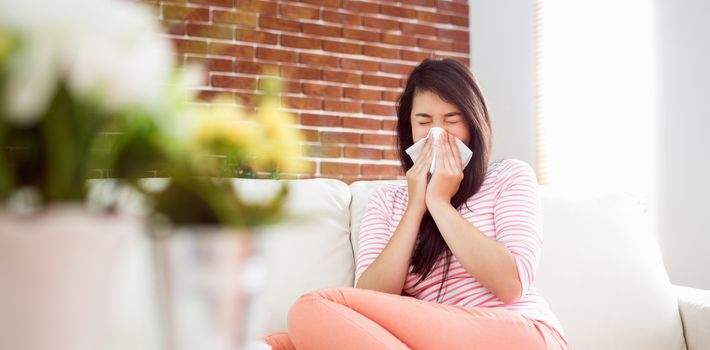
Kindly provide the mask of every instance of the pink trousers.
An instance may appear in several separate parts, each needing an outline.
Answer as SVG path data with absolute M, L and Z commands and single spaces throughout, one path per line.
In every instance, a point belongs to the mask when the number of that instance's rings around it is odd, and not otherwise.
M 553 329 L 544 322 L 527 318 L 513 311 L 491 308 L 468 308 L 460 306 L 444 305 L 420 300 L 407 296 L 402 296 L 369 290 L 352 288 L 327 288 L 307 293 L 301 296 L 290 309 L 288 315 L 288 333 L 268 333 L 262 338 L 275 349 L 296 349 L 300 350 L 319 349 L 495 349 L 568 350 L 568 345 Z

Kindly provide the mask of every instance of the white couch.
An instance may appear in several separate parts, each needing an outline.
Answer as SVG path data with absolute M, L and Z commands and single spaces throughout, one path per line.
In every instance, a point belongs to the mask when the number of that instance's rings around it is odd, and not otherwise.
M 540 186 L 543 211 L 544 242 L 542 256 L 535 284 L 563 325 L 572 349 L 579 350 L 619 349 L 640 350 L 710 350 L 710 291 L 672 286 L 669 281 L 651 226 L 647 208 L 635 198 L 625 194 L 611 195 L 579 196 Z M 265 290 L 256 303 L 257 316 L 253 322 L 268 331 L 286 331 L 286 312 L 299 295 L 318 288 L 353 286 L 354 260 L 359 223 L 369 196 L 376 188 L 386 183 L 404 181 L 362 181 L 348 185 L 338 180 L 310 179 L 306 180 L 288 180 L 292 193 L 287 204 L 289 212 L 300 217 L 301 221 L 285 223 L 259 232 L 259 242 L 269 273 Z M 114 313 L 107 348 L 118 349 L 148 348 L 157 328 L 149 326 L 151 301 L 143 297 L 152 277 L 146 275 L 147 251 L 139 238 L 125 257 L 112 306 Z M 244 197 L 258 200 L 275 191 L 279 184 L 273 180 L 251 180 L 237 179 L 236 184 Z M 138 318 L 143 321 L 139 328 L 134 321 Z

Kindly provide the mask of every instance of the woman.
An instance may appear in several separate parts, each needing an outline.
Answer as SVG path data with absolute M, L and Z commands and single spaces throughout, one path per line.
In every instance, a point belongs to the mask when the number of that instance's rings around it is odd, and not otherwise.
M 470 70 L 459 62 L 449 59 L 426 59 L 413 70 L 397 105 L 399 151 L 401 162 L 406 173 L 407 185 L 385 185 L 370 197 L 359 234 L 355 282 L 356 288 L 329 288 L 308 293 L 300 297 L 288 312 L 288 333 L 272 334 L 265 339 L 276 349 L 569 349 L 562 327 L 544 299 L 537 292 L 533 283 L 542 245 L 542 216 L 535 173 L 528 164 L 520 160 L 508 159 L 489 164 L 492 133 L 485 100 Z M 458 138 L 474 153 L 465 168 L 456 144 Z M 426 143 L 415 163 L 405 150 L 424 138 Z M 445 130 L 437 142 L 428 134 L 434 126 Z M 436 153 L 433 175 L 429 170 Z

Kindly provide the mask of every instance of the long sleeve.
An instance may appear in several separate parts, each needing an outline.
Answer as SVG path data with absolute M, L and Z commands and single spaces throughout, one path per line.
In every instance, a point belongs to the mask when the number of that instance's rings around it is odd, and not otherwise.
M 496 240 L 508 248 L 513 255 L 522 287 L 521 297 L 527 293 L 533 284 L 539 261 L 542 245 L 542 211 L 537 184 L 537 179 L 533 169 L 525 162 L 518 160 L 509 160 L 498 175 L 498 181 L 499 189 L 495 198 L 493 211 Z
M 386 204 L 391 201 L 387 200 L 389 191 L 388 186 L 386 185 L 376 190 L 370 197 L 363 217 L 361 221 L 360 229 L 358 239 L 358 245 L 356 263 L 355 286 L 361 275 L 383 250 L 390 238 L 390 217 L 392 213 L 392 209 Z

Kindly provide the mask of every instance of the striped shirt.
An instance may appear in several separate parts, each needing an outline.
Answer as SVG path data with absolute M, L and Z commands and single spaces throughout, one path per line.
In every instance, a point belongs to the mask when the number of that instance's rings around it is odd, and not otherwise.
M 534 278 L 539 261 L 542 243 L 542 210 L 538 192 L 536 175 L 531 167 L 524 160 L 506 159 L 489 165 L 484 181 L 479 191 L 467 200 L 467 205 L 460 205 L 459 213 L 482 233 L 507 247 L 513 256 L 522 287 L 522 298 L 510 304 L 505 304 L 467 272 L 452 253 L 448 274 L 438 301 L 437 296 L 442 281 L 444 256 L 439 257 L 430 275 L 419 284 L 414 286 L 420 275 L 412 273 L 411 265 L 403 289 L 409 295 L 421 300 L 468 307 L 498 307 L 514 311 L 529 318 L 543 321 L 557 331 L 562 338 L 566 340 L 560 323 L 550 309 L 548 304 L 537 292 L 534 286 Z M 375 191 L 369 199 L 366 210 L 361 222 L 358 243 L 355 283 L 382 251 L 397 227 L 407 206 L 408 193 L 406 184 L 388 184 Z

